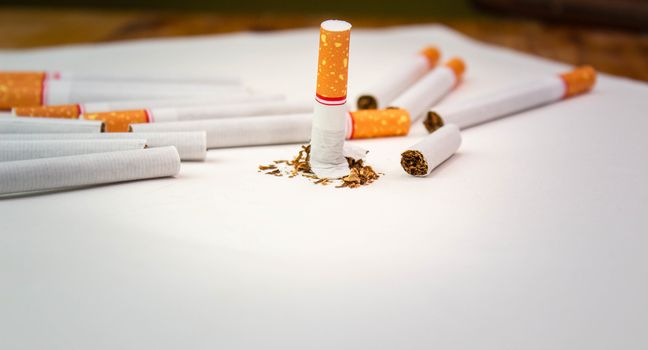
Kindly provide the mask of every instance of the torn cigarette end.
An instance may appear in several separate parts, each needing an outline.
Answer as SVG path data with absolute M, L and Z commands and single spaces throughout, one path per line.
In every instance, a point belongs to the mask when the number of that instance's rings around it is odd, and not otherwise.
M 66 104 L 68 105 L 45 106 L 17 107 L 12 110 L 16 116 L 29 117 L 43 117 L 66 118 L 74 119 L 78 118 L 81 114 L 81 110 L 79 104 Z
M 87 120 L 100 120 L 104 122 L 106 132 L 126 132 L 131 131 L 130 126 L 131 123 L 148 123 L 150 120 L 148 110 L 131 110 L 129 111 L 122 111 L 108 112 L 84 114 L 82 117 Z
M 428 165 L 422 153 L 418 151 L 414 150 L 407 150 L 401 154 L 401 165 L 406 172 L 411 175 L 416 176 L 423 176 L 427 175 L 428 171 Z
M 581 66 L 569 72 L 561 74 L 560 76 L 563 80 L 566 86 L 565 93 L 564 97 L 568 97 L 582 93 L 587 91 L 591 89 L 594 85 L 596 81 L 596 72 L 594 68 L 590 66 Z
M 390 108 L 378 110 L 361 110 L 349 113 L 351 120 L 351 125 L 352 129 L 349 136 L 350 139 L 373 138 L 377 137 L 398 136 L 408 135 L 410 125 L 410 116 L 407 110 L 396 108 Z
M 427 61 L 428 61 L 429 67 L 435 67 L 438 62 L 440 55 L 440 51 L 435 47 L 432 46 L 428 46 L 426 47 L 420 51 L 420 55 L 421 54 L 426 57 Z
M 426 116 L 427 117 L 423 120 L 423 124 L 427 130 L 427 131 L 431 133 L 440 128 L 444 125 L 444 121 L 443 120 L 437 113 L 433 111 L 429 111 Z

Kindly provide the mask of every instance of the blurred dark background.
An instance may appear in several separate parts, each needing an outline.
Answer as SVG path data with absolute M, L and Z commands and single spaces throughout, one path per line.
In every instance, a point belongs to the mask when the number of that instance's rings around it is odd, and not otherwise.
M 592 64 L 602 71 L 648 81 L 648 0 L 396 0 L 392 1 L 346 0 L 309 1 L 305 0 L 34 0 L 0 0 L 0 48 L 20 48 L 91 42 L 100 42 L 140 38 L 211 34 L 238 31 L 265 31 L 315 26 L 326 17 L 340 17 L 352 21 L 355 27 L 374 27 L 426 23 L 441 23 L 479 40 L 508 47 L 572 64 Z

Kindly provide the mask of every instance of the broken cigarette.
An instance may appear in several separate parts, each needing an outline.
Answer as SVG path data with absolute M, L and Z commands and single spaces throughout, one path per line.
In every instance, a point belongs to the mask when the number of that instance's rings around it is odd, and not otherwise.
M 267 101 L 280 101 L 284 100 L 284 96 L 275 94 L 259 94 L 251 95 L 244 93 L 224 96 L 217 96 L 205 98 L 178 98 L 143 100 L 129 100 L 60 105 L 17 107 L 12 109 L 13 115 L 20 116 L 51 117 L 66 118 L 77 118 L 86 113 L 95 113 L 156 108 L 195 106 L 203 106 L 246 103 L 246 102 L 253 103 Z
M 191 131 L 189 132 L 156 132 L 126 133 L 38 133 L 16 134 L 0 134 L 0 142 L 5 141 L 67 140 L 112 140 L 145 139 L 147 147 L 152 148 L 170 146 L 174 146 L 177 150 L 182 160 L 203 161 L 206 157 L 206 131 Z
M 327 20 L 321 24 L 320 32 L 316 92 L 312 123 L 310 163 L 312 171 L 320 178 L 338 178 L 349 174 L 349 166 L 343 152 L 347 119 L 347 110 L 346 105 L 349 49 L 351 26 L 348 22 L 336 20 Z
M 45 105 L 57 105 L 116 100 L 157 99 L 187 97 L 204 97 L 239 95 L 246 92 L 244 88 L 239 86 L 194 84 L 146 83 L 81 81 L 45 80 L 35 81 L 0 80 L 0 109 L 8 109 L 16 107 L 25 107 Z
M 449 158 L 457 151 L 461 143 L 461 136 L 458 127 L 452 124 L 449 124 L 442 127 L 405 151 L 401 154 L 401 164 L 404 170 L 409 174 L 415 176 L 426 176 L 430 174 L 432 170 Z
M 525 110 L 561 100 L 569 97 L 589 91 L 595 84 L 596 78 L 596 72 L 591 66 L 582 66 L 564 74 L 528 82 L 508 88 L 503 90 L 454 105 L 435 108 L 429 111 L 423 123 L 430 133 L 448 123 L 456 124 L 461 129 L 490 121 Z
M 357 101 L 357 107 L 359 110 L 366 109 L 376 109 L 388 107 L 391 102 L 430 70 L 435 67 L 440 56 L 439 50 L 435 47 L 429 46 L 420 51 L 418 54 L 407 59 L 380 76 L 380 79 L 368 88 L 359 97 Z
M 106 123 L 106 132 L 127 132 L 129 124 L 144 123 L 197 120 L 227 118 L 244 116 L 290 114 L 312 111 L 312 103 L 308 101 L 271 101 L 265 102 L 231 104 L 227 104 L 220 106 L 205 106 L 170 108 L 155 108 L 139 110 L 106 112 L 102 113 L 89 113 L 83 114 L 82 118 L 89 120 L 100 120 Z
M 141 149 L 145 148 L 147 140 L 143 139 L 88 140 L 14 140 L 10 141 L 0 140 L 0 162 L 57 157 L 75 155 Z
M 104 123 L 100 121 L 78 120 L 43 118 L 28 118 L 6 117 L 0 117 L 0 133 L 98 133 L 104 131 Z
M 177 150 L 173 147 L 156 148 L 100 153 L 4 162 L 0 162 L 0 194 L 7 194 L 58 189 L 145 179 L 173 176 L 177 175 L 180 169 L 180 160 Z

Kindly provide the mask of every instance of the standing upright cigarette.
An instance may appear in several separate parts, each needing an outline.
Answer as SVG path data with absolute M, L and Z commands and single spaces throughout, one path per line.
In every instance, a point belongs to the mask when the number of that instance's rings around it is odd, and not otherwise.
M 174 146 L 177 150 L 180 156 L 181 160 L 204 160 L 206 156 L 206 131 L 187 131 L 185 132 L 148 132 L 132 133 L 128 132 L 124 133 L 30 133 L 8 134 L 0 134 L 0 143 L 3 141 L 20 141 L 43 140 L 113 140 L 146 139 L 146 147 L 153 148 L 169 146 Z
M 408 174 L 416 176 L 426 176 L 430 174 L 432 170 L 454 154 L 460 146 L 461 142 L 461 135 L 457 126 L 450 124 L 439 129 L 435 132 L 427 136 L 422 140 L 401 154 L 401 164 L 403 168 Z
M 0 117 L 0 133 L 83 133 L 98 133 L 104 131 L 104 123 L 100 121 L 89 121 L 61 119 L 39 118 L 27 118 L 5 117 Z
M 7 109 L 15 107 L 47 105 L 73 104 L 78 103 L 116 100 L 155 99 L 187 97 L 197 97 L 226 96 L 246 92 L 243 87 L 238 86 L 195 84 L 147 83 L 80 81 L 46 80 L 39 81 L 17 82 L 13 80 L 0 80 L 0 109 Z
M 210 74 L 206 74 L 202 71 L 200 76 L 190 76 L 186 74 L 175 74 L 167 72 L 151 74 L 141 72 L 137 73 L 116 73 L 94 72 L 46 71 L 0 71 L 0 80 L 6 79 L 25 81 L 58 80 L 67 80 L 82 81 L 86 80 L 105 81 L 121 81 L 144 82 L 176 82 L 199 83 L 217 84 L 226 85 L 236 85 L 240 84 L 240 80 L 234 76 Z
M 100 120 L 105 122 L 107 132 L 123 132 L 128 131 L 128 125 L 136 123 L 147 123 L 214 119 L 243 116 L 286 114 L 307 112 L 312 110 L 312 102 L 304 101 L 296 101 L 292 102 L 284 101 L 276 101 L 272 102 L 265 102 L 233 104 L 218 106 L 205 106 L 170 108 L 156 108 L 140 110 L 106 112 L 102 113 L 93 113 L 85 114 L 81 117 L 88 120 Z
M 0 163 L 0 194 L 5 194 L 48 190 L 135 180 L 172 176 L 177 175 L 180 169 L 180 159 L 174 146 L 158 148 L 100 153 L 60 157 L 25 160 Z
M 320 34 L 317 77 L 316 95 L 312 122 L 310 164 L 313 171 L 319 178 L 337 178 L 347 175 L 349 171 L 348 164 L 343 154 L 344 143 L 346 131 L 347 115 L 346 101 L 347 95 L 348 63 L 351 26 L 347 21 L 329 20 L 321 23 Z
M 483 123 L 511 114 L 557 101 L 588 91 L 595 85 L 596 77 L 596 72 L 591 66 L 583 66 L 566 73 L 534 81 L 527 82 L 490 94 L 454 105 L 435 108 L 429 111 L 423 123 L 430 133 L 448 123 L 456 124 L 460 129 Z
M 395 98 L 428 72 L 431 69 L 435 67 L 440 56 L 440 52 L 437 48 L 429 46 L 420 51 L 418 54 L 411 57 L 389 70 L 385 74 L 380 76 L 379 80 L 369 87 L 365 92 L 361 94 L 357 101 L 357 108 L 361 110 L 364 109 L 375 109 L 388 107 Z
M 50 117 L 65 118 L 77 118 L 86 113 L 96 113 L 118 111 L 173 107 L 196 106 L 242 103 L 246 102 L 281 101 L 284 99 L 284 95 L 272 94 L 264 94 L 250 95 L 244 91 L 239 94 L 235 94 L 225 96 L 176 98 L 145 100 L 129 100 L 98 102 L 94 102 L 75 104 L 20 107 L 12 108 L 13 115 L 20 116 Z
M 143 149 L 146 145 L 146 140 L 142 138 L 140 139 L 90 140 L 20 140 L 6 141 L 0 140 L 0 162 L 66 156 L 84 154 L 99 153 L 138 149 Z

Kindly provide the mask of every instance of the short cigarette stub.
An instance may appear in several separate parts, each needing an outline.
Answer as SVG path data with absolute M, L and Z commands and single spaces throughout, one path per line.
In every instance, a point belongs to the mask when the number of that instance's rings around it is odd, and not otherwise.
M 410 126 L 410 116 L 407 110 L 396 108 L 388 108 L 390 109 L 372 110 L 361 110 L 349 113 L 351 123 L 347 138 L 351 139 L 374 138 L 378 137 L 401 136 L 408 134 Z
M 43 80 L 27 80 L 23 81 L 6 79 L 7 80 L 0 80 L 0 109 L 11 109 L 12 107 L 35 106 L 39 106 L 43 104 Z
M 596 72 L 594 68 L 590 66 L 581 66 L 569 72 L 560 75 L 564 82 L 566 87 L 565 90 L 564 98 L 568 97 L 589 91 L 595 84 L 596 80 Z
M 343 104 L 346 100 L 347 90 L 349 47 L 351 26 L 348 22 L 334 20 L 330 20 L 322 23 L 320 30 L 320 38 L 317 81 L 316 97 L 320 103 L 331 105 L 338 105 Z
M 76 104 L 66 104 L 68 105 L 45 106 L 15 107 L 13 110 L 14 115 L 24 117 L 39 117 L 62 118 L 76 119 L 82 114 L 80 105 Z
M 367 92 L 359 96 L 357 102 L 357 106 L 358 110 L 383 108 L 387 106 L 400 94 L 407 89 L 430 70 L 437 65 L 440 55 L 440 51 L 435 47 L 431 46 L 427 46 L 409 60 L 400 64 L 398 67 L 386 73 L 385 77 L 375 85 L 369 88 Z
M 105 132 L 125 132 L 129 131 L 129 125 L 133 123 L 150 123 L 150 117 L 147 110 L 131 110 L 129 111 L 120 111 L 84 114 L 82 117 L 87 120 L 96 120 L 103 121 L 105 125 Z
M 461 135 L 457 126 L 450 124 L 439 129 L 435 132 L 427 136 L 422 140 L 401 154 L 401 165 L 406 173 L 415 176 L 426 176 L 430 174 L 432 170 L 449 158 L 458 150 L 461 143 Z

